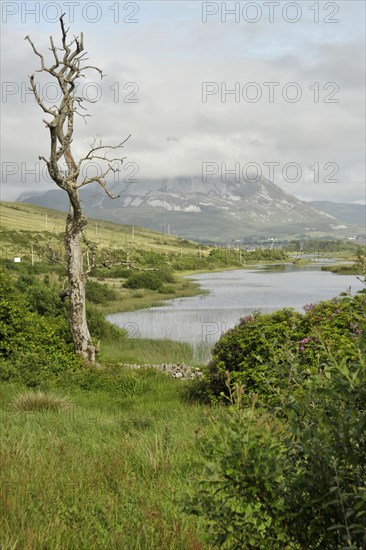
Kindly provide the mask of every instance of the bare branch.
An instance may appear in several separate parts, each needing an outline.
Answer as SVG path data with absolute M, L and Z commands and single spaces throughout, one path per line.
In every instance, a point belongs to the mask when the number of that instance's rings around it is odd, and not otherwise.
M 56 47 L 55 46 L 53 41 L 53 37 L 51 36 L 50 35 L 51 50 L 53 53 L 55 60 L 55 65 L 52 66 L 52 70 L 56 69 L 60 64 L 60 62 L 58 58 L 57 51 Z
M 40 58 L 41 62 L 41 66 L 42 70 L 45 70 L 44 60 L 44 56 L 38 52 L 34 44 L 28 35 L 25 38 L 26 41 L 27 39 L 29 43 L 30 43 L 35 54 Z
M 120 195 L 113 195 L 108 189 L 106 185 L 102 180 L 109 171 L 109 169 L 107 172 L 100 177 L 97 176 L 85 179 L 84 181 L 77 185 L 77 189 L 88 184 L 95 182 L 99 184 L 110 198 L 112 199 L 116 199 L 120 197 Z
M 47 243 L 46 247 L 49 253 L 50 254 L 49 259 L 51 262 L 56 263 L 60 265 L 67 271 L 67 266 L 61 261 L 57 255 L 56 251 L 48 244 Z
M 64 24 L 63 18 L 65 15 L 65 13 L 63 13 L 60 18 L 60 21 L 62 33 L 62 41 L 63 47 L 65 51 L 65 55 L 68 55 L 70 52 L 70 50 L 66 42 L 67 38 L 67 33 L 69 29 L 66 30 Z
M 127 138 L 117 145 L 116 146 L 108 145 L 102 145 L 100 140 L 100 145 L 95 147 L 92 147 L 84 158 L 79 161 L 80 165 L 83 161 L 87 160 L 91 160 L 93 157 L 93 153 L 98 150 L 105 149 L 116 150 L 114 149 L 122 148 L 126 142 L 130 139 L 131 135 L 130 134 Z
M 97 245 L 88 240 L 86 236 L 85 231 L 83 231 L 83 240 L 84 242 L 87 247 L 86 258 L 87 256 L 87 267 L 84 274 L 88 275 L 95 266 L 96 264 L 96 253 Z M 91 257 L 90 259 L 90 255 L 91 253 Z
M 85 66 L 84 66 L 79 70 L 83 71 L 89 69 L 90 69 L 97 71 L 100 75 L 102 80 L 105 76 L 107 75 L 103 74 L 102 70 L 95 66 L 89 65 Z
M 38 104 L 39 104 L 43 111 L 53 116 L 56 116 L 57 114 L 56 112 L 46 107 L 42 100 L 41 99 L 36 86 L 34 79 L 34 74 L 29 77 L 30 79 L 31 88 Z

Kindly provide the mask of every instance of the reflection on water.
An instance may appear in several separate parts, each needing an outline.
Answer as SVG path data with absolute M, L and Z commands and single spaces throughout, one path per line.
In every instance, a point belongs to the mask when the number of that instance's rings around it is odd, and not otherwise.
M 363 288 L 363 284 L 354 276 L 343 276 L 320 270 L 319 265 L 298 266 L 290 264 L 283 264 L 270 269 L 264 265 L 252 270 L 238 270 L 201 274 L 190 277 L 210 293 L 205 295 L 169 300 L 163 307 L 144 309 L 131 312 L 109 315 L 109 320 L 127 329 L 129 333 L 135 337 L 155 338 L 160 339 L 164 338 L 187 342 L 193 345 L 196 351 L 197 358 L 206 359 L 209 350 L 223 332 L 237 324 L 240 318 L 256 310 L 269 312 L 285 307 L 292 307 L 299 311 L 303 311 L 303 305 L 334 297 L 350 289 L 353 294 Z

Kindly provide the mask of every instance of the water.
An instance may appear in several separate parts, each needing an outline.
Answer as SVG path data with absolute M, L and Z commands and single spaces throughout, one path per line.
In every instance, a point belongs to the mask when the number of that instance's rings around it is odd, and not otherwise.
M 131 312 L 109 315 L 107 319 L 126 329 L 131 337 L 139 338 L 168 339 L 190 343 L 194 347 L 196 360 L 206 360 L 213 345 L 223 332 L 237 324 L 240 318 L 256 310 L 270 312 L 285 307 L 292 307 L 301 312 L 304 305 L 332 298 L 351 288 L 352 295 L 365 286 L 355 276 L 335 274 L 320 270 L 320 265 L 297 266 L 290 264 L 276 266 L 270 265 L 256 266 L 256 269 L 227 271 L 194 275 L 190 277 L 209 293 L 206 295 L 168 300 L 163 307 L 143 309 Z

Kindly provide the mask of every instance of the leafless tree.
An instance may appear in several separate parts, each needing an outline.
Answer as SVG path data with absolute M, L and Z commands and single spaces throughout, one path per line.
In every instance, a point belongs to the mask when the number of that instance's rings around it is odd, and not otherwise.
M 87 59 L 83 41 L 83 33 L 69 41 L 63 14 L 60 19 L 62 38 L 62 46 L 57 48 L 51 35 L 50 39 L 51 63 L 47 66 L 44 56 L 37 49 L 30 37 L 26 37 L 34 52 L 40 61 L 40 69 L 35 73 L 46 73 L 53 78 L 61 93 L 58 105 L 47 105 L 39 92 L 34 73 L 30 76 L 30 85 L 37 103 L 49 118 L 43 120 L 50 133 L 50 153 L 48 158 L 40 155 L 39 159 L 45 162 L 52 180 L 68 194 L 70 206 L 66 221 L 65 240 L 69 286 L 69 324 L 76 352 L 89 362 L 95 362 L 96 349 L 92 342 L 86 319 L 85 292 L 87 276 L 93 264 L 93 252 L 89 253 L 85 232 L 87 220 L 83 213 L 78 189 L 94 182 L 98 183 L 110 198 L 118 198 L 109 192 L 105 180 L 108 173 L 119 171 L 124 158 L 119 156 L 113 157 L 112 151 L 121 149 L 130 136 L 116 145 L 105 145 L 100 141 L 94 141 L 88 153 L 77 161 L 72 150 L 74 131 L 74 116 L 88 117 L 83 102 L 94 102 L 77 94 L 77 81 L 85 76 L 85 72 L 89 70 L 97 72 L 102 79 L 104 75 L 99 68 L 86 63 Z M 87 163 L 96 160 L 101 167 L 101 173 L 93 177 L 82 177 L 83 169 Z

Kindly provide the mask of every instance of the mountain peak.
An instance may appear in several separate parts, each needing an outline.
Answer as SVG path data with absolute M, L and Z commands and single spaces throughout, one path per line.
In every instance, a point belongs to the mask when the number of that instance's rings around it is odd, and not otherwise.
M 332 234 L 338 236 L 347 231 L 347 224 L 325 209 L 319 209 L 316 203 L 306 203 L 286 192 L 276 185 L 261 177 L 258 181 L 248 180 L 237 181 L 229 176 L 224 182 L 220 178 L 207 176 L 207 182 L 197 176 L 184 175 L 173 178 L 150 178 L 138 181 L 127 181 L 111 184 L 111 192 L 119 195 L 118 199 L 112 201 L 96 183 L 88 186 L 80 192 L 85 213 L 90 216 L 117 222 L 139 225 L 162 231 L 168 226 L 179 235 L 199 240 L 237 240 L 252 236 L 288 236 Z M 53 207 L 57 204 L 60 209 L 67 210 L 67 195 L 62 191 L 56 189 L 45 193 L 22 193 L 18 200 Z

